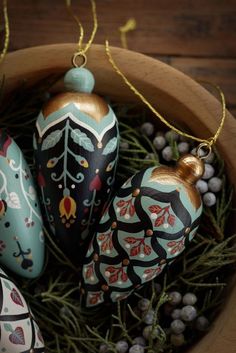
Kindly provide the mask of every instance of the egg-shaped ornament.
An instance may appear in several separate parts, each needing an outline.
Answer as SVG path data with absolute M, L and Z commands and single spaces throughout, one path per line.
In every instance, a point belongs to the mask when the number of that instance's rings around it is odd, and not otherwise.
M 20 291 L 4 272 L 0 268 L 0 352 L 9 353 L 45 353 L 44 341 L 37 323 L 29 307 Z
M 24 158 L 23 153 L 11 137 L 2 130 L 0 130 L 0 263 L 21 276 L 31 278 L 35 278 L 41 273 L 44 262 L 44 240 L 42 224 L 42 219 L 39 201 L 36 192 L 33 179 L 28 165 Z
M 72 68 L 66 74 L 64 79 L 65 87 L 69 92 L 58 94 L 44 106 L 37 119 L 36 126 L 37 130 L 34 137 L 34 142 L 38 175 L 38 180 L 46 213 L 51 229 L 59 243 L 61 248 L 70 258 L 74 263 L 79 263 L 85 254 L 86 243 L 93 234 L 94 226 L 101 215 L 104 206 L 109 199 L 114 181 L 118 154 L 119 134 L 116 116 L 110 106 L 100 97 L 92 92 L 95 82 L 92 73 L 84 68 Z
M 115 302 L 128 296 L 137 288 L 159 275 L 166 265 L 170 264 L 186 247 L 193 238 L 197 230 L 202 212 L 202 203 L 200 195 L 195 186 L 196 181 L 202 176 L 204 169 L 204 164 L 199 158 L 192 155 L 185 155 L 178 160 L 176 167 L 172 168 L 163 166 L 149 168 L 139 172 L 126 182 L 119 190 L 102 217 L 98 226 L 96 234 L 91 242 L 84 262 L 83 271 L 82 293 L 84 293 L 85 303 L 88 308 L 107 301 Z

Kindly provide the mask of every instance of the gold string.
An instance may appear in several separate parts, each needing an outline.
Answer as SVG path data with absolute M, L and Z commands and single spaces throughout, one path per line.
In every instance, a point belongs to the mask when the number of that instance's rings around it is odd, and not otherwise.
M 121 44 L 124 49 L 128 49 L 127 40 L 127 34 L 128 32 L 136 29 L 136 20 L 134 18 L 130 18 L 123 26 L 119 27 L 120 35 Z
M 10 34 L 9 21 L 7 7 L 7 0 L 3 0 L 3 11 L 5 26 L 5 34 L 4 45 L 2 51 L 0 55 L 0 65 L 4 59 L 6 54 L 8 50 Z
M 81 66 L 84 66 L 87 61 L 86 54 L 87 50 L 88 51 L 92 44 L 97 31 L 98 25 L 97 17 L 96 6 L 95 0 L 90 0 L 91 4 L 93 19 L 93 27 L 92 32 L 89 39 L 87 43 L 83 46 L 84 33 L 84 29 L 82 24 L 79 20 L 77 16 L 73 13 L 73 11 L 71 7 L 71 0 L 64 0 L 66 1 L 66 5 L 71 15 L 74 19 L 76 22 L 79 29 L 79 39 L 77 45 L 77 49 L 73 56 L 72 61 L 75 67 L 76 66 L 77 66 L 76 62 L 76 58 L 79 56 L 83 57 L 84 61 L 83 65 Z
M 121 71 L 116 64 L 111 54 L 109 46 L 109 42 L 106 40 L 105 46 L 107 55 L 110 63 L 117 74 L 122 77 L 122 78 L 125 83 L 135 95 L 137 95 L 141 100 L 154 114 L 162 122 L 168 127 L 178 134 L 196 141 L 202 144 L 202 147 L 206 147 L 210 150 L 212 145 L 215 143 L 223 127 L 226 116 L 226 106 L 224 93 L 222 91 L 219 86 L 212 84 L 208 82 L 207 83 L 215 87 L 218 91 L 220 95 L 222 108 L 222 115 L 220 124 L 214 136 L 208 139 L 202 139 L 194 136 L 190 134 L 184 132 L 180 130 L 167 121 L 148 101 L 132 84 Z

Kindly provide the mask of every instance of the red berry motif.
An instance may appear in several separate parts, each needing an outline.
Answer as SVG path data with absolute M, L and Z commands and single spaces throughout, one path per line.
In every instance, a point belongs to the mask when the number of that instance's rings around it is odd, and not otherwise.
M 140 254 L 140 257 L 144 257 L 146 255 L 150 255 L 152 250 L 150 246 L 146 244 L 145 243 L 145 238 L 126 237 L 125 239 L 124 239 L 127 244 L 126 243 L 126 248 L 130 248 L 130 256 L 136 256 Z M 130 246 L 130 245 L 134 245 L 135 246 Z
M 174 226 L 175 222 L 175 215 L 171 214 L 170 211 L 170 205 L 163 207 L 158 206 L 160 205 L 153 205 L 149 207 L 148 208 L 151 213 L 151 214 L 158 215 L 160 216 L 158 217 L 154 217 L 155 220 L 154 225 L 155 227 L 159 227 L 165 223 L 169 224 L 172 228 Z
M 120 277 L 121 282 L 126 282 L 128 279 L 127 273 L 126 273 L 124 268 L 123 266 L 117 267 L 112 266 L 108 266 L 105 270 L 105 274 L 107 278 L 108 277 L 109 284 L 111 284 L 117 282 L 119 279 Z
M 119 213 L 121 217 L 126 217 L 124 218 L 128 219 L 134 216 L 135 214 L 135 206 L 133 204 L 133 198 L 132 198 L 128 200 L 121 200 L 116 203 L 117 208 L 117 212 Z

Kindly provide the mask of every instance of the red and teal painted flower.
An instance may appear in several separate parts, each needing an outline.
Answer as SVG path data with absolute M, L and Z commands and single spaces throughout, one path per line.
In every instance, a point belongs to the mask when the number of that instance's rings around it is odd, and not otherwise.
M 70 196 L 64 196 L 60 202 L 59 205 L 60 216 L 61 218 L 65 217 L 68 221 L 71 217 L 76 218 L 76 214 L 75 216 L 76 210 L 76 203 L 74 199 Z

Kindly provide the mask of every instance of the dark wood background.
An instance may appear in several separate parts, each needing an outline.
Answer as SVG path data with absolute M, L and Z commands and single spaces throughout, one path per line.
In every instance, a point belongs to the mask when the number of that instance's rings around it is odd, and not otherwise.
M 97 9 L 99 21 L 99 30 L 96 37 L 95 43 L 104 43 L 105 38 L 109 39 L 111 45 L 121 46 L 118 28 L 125 23 L 128 18 L 133 17 L 137 20 L 137 29 L 128 35 L 128 43 L 129 49 L 138 51 L 155 57 L 168 63 L 178 69 L 197 79 L 204 79 L 219 84 L 225 93 L 228 106 L 236 117 L 236 0 L 97 0 Z M 8 0 L 11 34 L 10 51 L 27 47 L 52 43 L 73 42 L 77 41 L 78 33 L 76 26 L 66 9 L 64 0 Z M 92 25 L 90 6 L 89 0 L 72 0 L 74 10 L 84 25 L 86 33 L 90 33 Z

